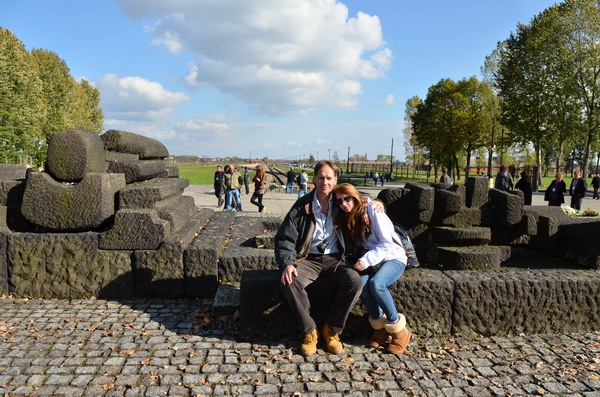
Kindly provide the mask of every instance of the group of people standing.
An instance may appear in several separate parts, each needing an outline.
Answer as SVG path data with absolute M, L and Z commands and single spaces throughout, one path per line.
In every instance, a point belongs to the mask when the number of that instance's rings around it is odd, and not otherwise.
M 584 177 L 582 177 L 580 171 L 576 169 L 573 172 L 573 178 L 568 189 L 563 179 L 563 173 L 558 172 L 548 188 L 545 190 L 544 200 L 547 201 L 549 206 L 561 206 L 565 201 L 564 197 L 568 194 L 571 196 L 570 207 L 575 209 L 580 210 L 582 201 L 588 190 L 588 186 Z M 527 171 L 521 171 L 521 177 L 514 186 L 514 188 L 523 191 L 525 205 L 531 205 L 533 192 L 531 180 Z M 508 190 L 513 189 L 513 183 L 512 175 L 506 171 L 506 167 L 502 165 L 495 181 L 495 188 L 502 190 Z M 594 188 L 594 199 L 598 199 L 598 189 L 600 186 L 600 178 L 597 174 L 592 180 L 592 185 Z
M 295 185 L 296 183 L 298 186 L 298 191 L 297 193 L 299 198 L 307 194 L 308 184 L 308 176 L 305 170 L 303 170 L 297 175 L 293 168 L 288 171 L 286 175 L 287 179 L 285 191 L 286 194 L 293 194 Z
M 318 341 L 323 341 L 327 351 L 333 354 L 341 354 L 344 349 L 339 335 L 343 332 L 350 311 L 360 296 L 369 313 L 369 321 L 374 331 L 368 345 L 375 347 L 384 347 L 389 353 L 400 354 L 407 348 L 411 335 L 404 316 L 397 311 L 393 297 L 388 289 L 403 273 L 407 266 L 407 250 L 391 221 L 383 211 L 383 203 L 364 197 L 350 184 L 337 184 L 338 168 L 330 161 L 319 161 L 314 168 L 314 190 L 298 199 L 289 211 L 275 236 L 275 257 L 281 272 L 279 287 L 283 290 L 283 295 L 299 321 L 304 337 L 300 351 L 307 356 L 316 354 Z M 310 303 L 306 288 L 320 277 L 326 278 L 335 285 L 335 297 L 332 302 L 328 302 L 329 311 L 320 330 L 310 313 Z
M 230 165 L 226 165 L 223 171 L 219 165 L 214 174 L 214 193 L 218 200 L 217 207 L 223 206 L 223 209 L 227 211 L 243 211 L 240 195 L 242 187 L 246 188 L 244 192 L 248 195 L 250 191 L 250 172 L 247 167 L 244 167 L 244 174 L 242 175 L 238 172 L 237 167 Z M 256 166 L 256 173 L 252 180 L 254 184 L 254 192 L 251 198 L 250 202 L 258 207 L 259 212 L 263 212 L 264 208 L 262 201 L 263 196 L 266 192 L 266 175 L 263 164 Z

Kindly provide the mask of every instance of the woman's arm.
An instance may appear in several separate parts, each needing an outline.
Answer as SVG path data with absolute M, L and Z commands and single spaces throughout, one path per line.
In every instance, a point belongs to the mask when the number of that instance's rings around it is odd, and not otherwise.
M 374 266 L 385 260 L 397 259 L 401 259 L 406 262 L 406 254 L 404 248 L 400 244 L 399 239 L 394 230 L 393 224 L 386 214 L 377 212 L 369 205 L 368 212 L 372 234 L 367 241 L 367 248 L 369 251 L 358 260 L 367 267 Z

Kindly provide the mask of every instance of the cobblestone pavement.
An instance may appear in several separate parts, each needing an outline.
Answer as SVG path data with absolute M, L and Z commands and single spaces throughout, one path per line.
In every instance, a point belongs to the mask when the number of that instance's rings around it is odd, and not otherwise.
M 0 304 L 0 391 L 3 396 L 164 396 L 278 395 L 295 396 L 468 396 L 553 395 L 600 396 L 600 333 L 477 338 L 415 339 L 404 355 L 396 356 L 361 346 L 365 341 L 346 341 L 346 352 L 341 355 L 331 355 L 320 350 L 314 356 L 306 358 L 298 354 L 298 341 L 283 342 L 263 341 L 244 342 L 231 331 L 205 329 L 212 320 L 205 314 L 206 302 L 182 300 L 175 301 L 139 300 L 118 302 L 101 300 L 23 300 L 1 299 Z
M 298 354 L 299 341 L 245 341 L 236 333 L 234 316 L 212 318 L 209 302 L 194 300 L 135 300 L 131 301 L 0 299 L 0 393 L 4 396 L 203 396 L 246 395 L 323 396 L 468 396 L 555 395 L 600 396 L 600 333 L 474 338 L 416 338 L 403 356 L 393 356 L 364 346 L 365 340 L 346 341 L 344 355 L 330 355 L 321 350 L 314 356 L 306 358 Z M 250 196 L 243 195 L 244 215 L 259 216 L 284 215 L 297 196 L 271 192 L 265 196 L 266 211 L 259 215 L 249 201 Z M 197 207 L 217 208 L 211 187 L 192 185 L 184 193 L 195 198 Z M 374 196 L 381 190 L 371 187 Z

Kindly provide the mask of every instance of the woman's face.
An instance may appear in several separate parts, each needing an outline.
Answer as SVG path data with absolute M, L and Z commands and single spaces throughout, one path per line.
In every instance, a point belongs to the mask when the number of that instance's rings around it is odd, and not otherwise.
M 336 203 L 344 212 L 348 213 L 353 210 L 354 204 L 354 202 L 353 197 L 342 193 L 336 193 L 335 201 Z
M 559 181 L 563 180 L 562 179 L 562 174 L 557 174 L 556 176 L 556 180 Z

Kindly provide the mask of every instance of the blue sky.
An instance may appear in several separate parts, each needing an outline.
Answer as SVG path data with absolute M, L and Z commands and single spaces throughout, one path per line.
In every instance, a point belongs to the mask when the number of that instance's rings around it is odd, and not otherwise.
M 0 26 L 10 29 L 28 48 L 44 48 L 55 52 L 66 62 L 75 78 L 85 78 L 100 89 L 105 116 L 105 129 L 123 129 L 158 139 L 166 145 L 171 154 L 217 157 L 236 155 L 240 157 L 298 159 L 312 155 L 324 160 L 336 153 L 344 160 L 348 151 L 374 158 L 379 154 L 389 154 L 394 139 L 394 156 L 403 161 L 404 106 L 407 99 L 415 95 L 425 97 L 428 88 L 443 78 L 460 79 L 479 74 L 485 57 L 521 23 L 528 23 L 533 16 L 556 2 L 548 0 L 442 0 L 420 1 L 391 0 L 117 0 L 0 0 Z

